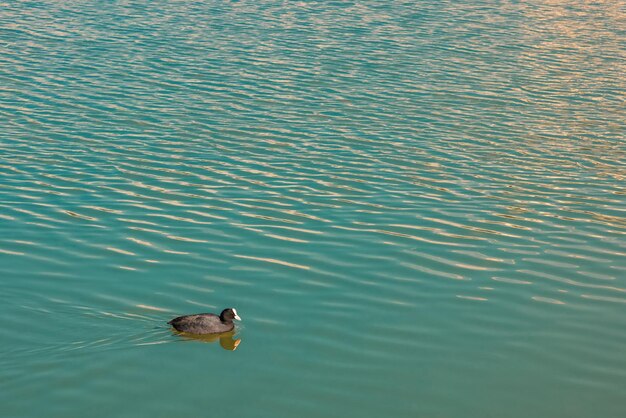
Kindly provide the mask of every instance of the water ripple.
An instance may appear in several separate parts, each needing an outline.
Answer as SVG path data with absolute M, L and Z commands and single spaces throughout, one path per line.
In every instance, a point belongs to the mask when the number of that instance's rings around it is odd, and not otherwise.
M 0 17 L 0 281 L 0 312 L 7 326 L 1 331 L 3 377 L 10 378 L 11 417 L 43 388 L 90 380 L 84 399 L 97 407 L 124 388 L 142 396 L 138 376 L 153 381 L 156 401 L 144 402 L 158 414 L 178 413 L 198 397 L 197 387 L 214 387 L 208 376 L 221 375 L 226 388 L 238 377 L 243 392 L 264 398 L 255 404 L 285 415 L 408 415 L 458 416 L 469 409 L 482 416 L 560 416 L 563 412 L 553 399 L 570 399 L 570 416 L 613 415 L 622 398 L 626 368 L 622 358 L 626 265 L 626 165 L 624 91 L 623 4 L 572 0 L 566 4 L 406 2 L 114 2 L 107 5 L 48 2 L 3 2 Z M 217 370 L 187 379 L 164 357 L 178 340 L 164 326 L 167 316 L 193 310 L 215 310 L 231 305 L 251 314 L 237 351 L 241 363 L 210 364 Z M 528 391 L 533 400 L 523 414 L 498 403 L 509 401 L 507 392 L 487 403 L 477 388 Z M 55 389 L 41 399 L 45 405 L 64 405 L 73 393 Z M 135 359 L 142 372 L 120 354 L 143 349 L 153 357 Z M 158 372 L 183 385 L 169 397 Z M 223 394 L 238 416 L 254 416 L 247 407 Z M 202 365 L 199 345 L 191 341 L 185 355 Z M 565 394 L 539 404 L 555 386 Z M 393 391 L 380 391 L 381 382 L 395 382 Z M 107 377 L 95 362 L 116 371 Z M 597 398 L 593 411 L 582 401 Z M 74 355 L 81 367 L 69 367 Z

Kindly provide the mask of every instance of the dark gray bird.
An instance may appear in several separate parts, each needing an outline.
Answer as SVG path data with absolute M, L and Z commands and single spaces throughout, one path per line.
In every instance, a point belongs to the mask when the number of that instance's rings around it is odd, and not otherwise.
M 228 332 L 234 329 L 233 319 L 241 321 L 241 319 L 234 308 L 228 308 L 223 310 L 219 316 L 211 313 L 205 313 L 181 316 L 173 319 L 167 323 L 171 325 L 178 331 L 193 334 L 211 334 Z

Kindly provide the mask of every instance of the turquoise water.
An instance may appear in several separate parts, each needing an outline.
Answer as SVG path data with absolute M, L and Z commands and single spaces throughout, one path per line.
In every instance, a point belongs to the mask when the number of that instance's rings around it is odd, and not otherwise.
M 626 216 L 625 11 L 622 2 L 401 2 L 278 2 L 246 1 L 71 1 L 7 2 L 0 4 L 0 290 L 0 417 L 41 417 L 487 417 L 614 418 L 626 416 Z M 189 340 L 171 332 L 165 322 L 179 314 L 216 311 L 234 305 L 243 319 L 236 334 L 213 340 Z

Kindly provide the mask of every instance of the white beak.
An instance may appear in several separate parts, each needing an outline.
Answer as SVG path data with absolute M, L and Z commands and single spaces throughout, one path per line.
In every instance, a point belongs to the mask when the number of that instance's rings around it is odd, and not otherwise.
M 233 312 L 235 316 L 234 315 L 234 319 L 241 321 L 241 319 L 238 315 L 235 309 L 233 309 Z

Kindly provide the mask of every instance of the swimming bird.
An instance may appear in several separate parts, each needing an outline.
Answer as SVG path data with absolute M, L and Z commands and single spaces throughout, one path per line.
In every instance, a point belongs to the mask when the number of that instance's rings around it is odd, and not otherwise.
M 234 329 L 233 319 L 241 321 L 241 319 L 234 308 L 228 308 L 223 310 L 219 316 L 211 313 L 205 313 L 181 316 L 173 319 L 167 323 L 171 325 L 178 331 L 193 334 L 212 334 L 228 332 Z

